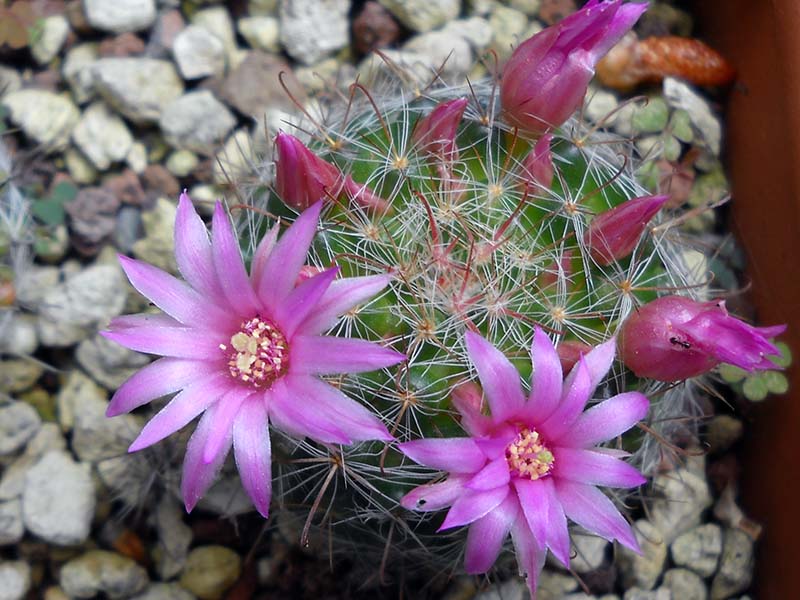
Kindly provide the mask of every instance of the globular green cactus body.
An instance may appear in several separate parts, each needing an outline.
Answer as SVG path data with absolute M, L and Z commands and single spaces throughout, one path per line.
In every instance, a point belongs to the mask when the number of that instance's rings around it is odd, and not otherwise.
M 510 358 L 525 379 L 531 375 L 530 347 L 535 325 L 543 327 L 554 339 L 587 348 L 610 338 L 633 307 L 657 297 L 656 289 L 681 287 L 688 284 L 680 253 L 659 231 L 644 234 L 632 254 L 602 267 L 593 257 L 584 235 L 593 216 L 647 193 L 636 181 L 632 143 L 597 130 L 578 119 L 571 119 L 555 133 L 552 149 L 555 177 L 548 188 L 530 179 L 521 165 L 536 143 L 503 123 L 493 85 L 443 90 L 404 102 L 401 91 L 349 105 L 311 135 L 308 148 L 386 201 L 385 207 L 363 207 L 346 192 L 328 198 L 310 262 L 317 267 L 337 265 L 347 277 L 392 272 L 393 284 L 371 302 L 344 316 L 332 333 L 384 341 L 409 357 L 400 368 L 338 378 L 335 383 L 380 414 L 394 436 L 400 439 L 462 436 L 451 402 L 453 390 L 471 377 L 462 339 L 465 330 L 478 331 Z M 424 518 L 399 508 L 396 501 L 413 485 L 430 479 L 431 473 L 407 462 L 391 446 L 363 444 L 357 447 L 329 449 L 355 493 L 347 493 L 342 485 L 324 514 L 330 523 L 383 522 L 373 530 L 384 537 L 389 523 L 400 521 L 418 542 L 426 529 L 432 534 L 436 524 L 408 525 Z M 462 97 L 469 100 L 451 152 L 431 152 L 430 147 L 413 140 L 420 121 L 442 102 Z M 296 473 L 288 456 L 284 470 L 287 490 L 300 491 L 304 502 L 312 502 L 321 489 L 321 475 L 301 462 Z M 279 217 L 291 222 L 295 215 L 274 192 L 254 199 L 258 209 L 276 217 L 249 224 L 244 231 L 263 232 Z M 605 384 L 605 395 L 642 386 L 618 364 Z M 629 451 L 654 449 L 635 434 L 625 440 Z M 244 240 L 243 246 L 253 248 L 259 239 Z M 327 450 L 310 450 L 321 458 Z M 448 538 L 435 540 L 440 547 Z

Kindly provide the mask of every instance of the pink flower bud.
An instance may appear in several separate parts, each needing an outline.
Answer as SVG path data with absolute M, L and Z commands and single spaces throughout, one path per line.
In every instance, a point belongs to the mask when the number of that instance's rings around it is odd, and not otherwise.
M 500 86 L 501 101 L 507 122 L 532 135 L 539 135 L 564 123 L 582 102 L 597 62 L 633 25 L 647 8 L 647 3 L 623 3 L 619 0 L 605 2 L 590 0 L 583 8 L 524 42 L 513 53 L 505 66 Z
M 458 127 L 468 102 L 468 98 L 461 98 L 441 103 L 428 115 L 419 120 L 416 125 L 412 137 L 412 143 L 417 144 L 421 150 L 448 159 L 455 159 L 457 155 L 456 136 Z
M 303 210 L 321 199 L 338 198 L 345 180 L 338 168 L 318 157 L 299 140 L 290 134 L 279 132 L 275 141 L 277 152 L 275 186 L 277 193 L 284 203 L 298 210 Z
M 586 355 L 594 348 L 585 343 L 575 340 L 563 340 L 556 347 L 556 351 L 564 374 L 568 374 L 581 357 Z
M 599 265 L 606 266 L 631 254 L 635 248 L 650 221 L 669 198 L 668 194 L 656 196 L 646 196 L 629 200 L 594 217 L 584 235 L 584 243 L 589 249 L 592 257 Z
M 765 356 L 780 355 L 779 350 L 767 340 L 785 331 L 785 325 L 761 328 L 750 325 L 728 314 L 723 301 L 701 302 L 678 296 L 666 296 L 646 304 L 630 315 L 623 325 L 618 339 L 621 359 L 637 376 L 663 381 L 676 381 L 686 379 L 709 371 L 721 363 L 728 363 L 749 371 L 760 369 L 773 369 L 777 366 Z
M 344 187 L 349 197 L 358 204 L 366 209 L 380 213 L 386 213 L 391 211 L 391 206 L 388 201 L 374 193 L 367 185 L 357 183 L 348 175 L 345 179 Z
M 534 193 L 540 189 L 550 189 L 554 175 L 554 168 L 550 146 L 553 138 L 552 134 L 546 134 L 539 139 L 532 150 L 522 162 L 519 175 L 522 179 L 520 183 L 523 191 L 527 186 L 529 193 Z

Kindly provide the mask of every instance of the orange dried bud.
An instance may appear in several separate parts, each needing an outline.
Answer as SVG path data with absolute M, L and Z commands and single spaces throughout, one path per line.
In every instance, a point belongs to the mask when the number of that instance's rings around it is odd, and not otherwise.
M 709 86 L 720 86 L 730 84 L 735 78 L 735 69 L 724 57 L 715 50 L 699 40 L 674 36 L 650 37 L 639 41 L 634 34 L 629 34 L 597 64 L 596 71 L 599 80 L 606 86 L 623 91 L 627 91 L 643 83 L 659 82 L 666 77 L 676 77 L 696 85 Z

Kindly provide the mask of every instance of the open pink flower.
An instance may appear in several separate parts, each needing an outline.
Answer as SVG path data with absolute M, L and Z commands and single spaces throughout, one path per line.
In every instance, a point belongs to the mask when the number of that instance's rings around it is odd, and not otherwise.
M 582 102 L 597 62 L 635 23 L 647 7 L 647 3 L 624 3 L 620 0 L 590 0 L 584 7 L 556 24 L 545 29 L 524 42 L 514 51 L 505 66 L 500 86 L 501 100 L 506 120 L 512 125 L 534 135 L 539 135 L 564 123 Z
M 723 301 L 700 302 L 682 296 L 664 296 L 642 306 L 628 317 L 621 328 L 619 340 L 621 359 L 638 376 L 664 381 L 678 381 L 705 373 L 722 363 L 735 365 L 747 371 L 776 368 L 775 363 L 768 359 L 768 355 L 779 356 L 780 352 L 769 340 L 784 332 L 787 326 L 754 327 L 729 314 Z
M 465 560 L 467 573 L 485 573 L 494 563 L 509 532 L 512 538 L 521 575 L 527 575 L 532 595 L 548 549 L 567 567 L 569 563 L 570 547 L 567 518 L 607 540 L 616 540 L 638 552 L 638 544 L 629 525 L 613 504 L 596 486 L 629 488 L 641 485 L 646 481 L 638 471 L 619 459 L 624 453 L 594 446 L 624 433 L 647 414 L 648 400 L 638 392 L 623 393 L 597 404 L 584 412 L 585 405 L 613 361 L 615 340 L 604 343 L 582 357 L 564 380 L 560 360 L 551 340 L 537 327 L 532 346 L 533 373 L 530 394 L 526 400 L 517 371 L 506 357 L 482 337 L 469 331 L 466 335 L 466 348 L 479 377 L 491 411 L 490 417 L 480 412 L 480 398 L 471 388 L 454 395 L 453 401 L 462 416 L 462 425 L 471 437 L 415 440 L 398 445 L 415 462 L 450 473 L 444 482 L 424 485 L 413 490 L 400 501 L 405 508 L 432 512 L 450 506 L 440 530 L 469 524 Z
M 232 445 L 242 482 L 258 511 L 267 517 L 271 493 L 271 454 L 268 422 L 291 435 L 310 438 L 323 443 L 348 444 L 356 440 L 393 439 L 379 419 L 336 388 L 319 379 L 319 375 L 362 372 L 390 366 L 404 359 L 404 355 L 367 341 L 322 335 L 343 313 L 379 292 L 391 279 L 384 275 L 338 279 L 336 267 L 297 282 L 313 238 L 322 204 L 318 202 L 303 212 L 279 240 L 277 224 L 263 239 L 255 252 L 250 275 L 246 271 L 232 225 L 219 202 L 213 216 L 211 241 L 187 194 L 181 195 L 175 225 L 176 260 L 185 282 L 143 262 L 120 256 L 121 264 L 133 286 L 163 311 L 163 315 L 141 314 L 115 318 L 104 336 L 134 350 L 164 356 L 130 377 L 115 393 L 107 410 L 108 417 L 127 412 L 167 394 L 180 392 L 146 425 L 128 451 L 144 449 L 175 432 L 203 414 L 190 440 L 184 462 L 182 492 L 187 511 L 192 509 L 213 481 Z

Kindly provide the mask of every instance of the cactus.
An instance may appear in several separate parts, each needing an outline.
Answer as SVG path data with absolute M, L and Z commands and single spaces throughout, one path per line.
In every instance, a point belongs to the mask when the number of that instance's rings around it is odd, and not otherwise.
M 277 163 L 256 166 L 256 174 L 274 172 L 274 184 L 253 185 L 238 225 L 240 247 L 252 281 L 259 281 L 279 227 L 295 223 L 286 235 L 293 241 L 325 204 L 299 282 L 338 277 L 380 276 L 389 283 L 367 301 L 345 313 L 327 335 L 376 341 L 407 356 L 401 365 L 324 377 L 327 382 L 374 413 L 393 437 L 401 441 L 463 437 L 459 414 L 468 419 L 467 405 L 480 402 L 481 390 L 476 383 L 476 339 L 503 358 L 482 364 L 511 364 L 525 381 L 533 376 L 529 350 L 538 330 L 540 343 L 568 375 L 567 382 L 587 378 L 587 394 L 608 368 L 591 367 L 593 354 L 611 362 L 616 333 L 632 312 L 664 295 L 680 294 L 694 301 L 704 301 L 704 281 L 686 265 L 680 235 L 673 235 L 682 219 L 662 211 L 666 197 L 649 196 L 636 177 L 639 164 L 633 144 L 571 114 L 575 100 L 583 98 L 593 64 L 639 18 L 643 5 L 591 2 L 573 17 L 522 44 L 509 61 L 502 79 L 456 87 L 434 84 L 409 90 L 400 83 L 371 90 L 356 82 L 346 103 L 325 106 L 325 115 L 277 137 Z M 404 556 L 405 568 L 417 565 L 447 569 L 463 550 L 463 531 L 436 533 L 442 517 L 403 509 L 410 489 L 436 480 L 436 471 L 413 464 L 382 432 L 350 445 L 299 439 L 290 431 L 272 436 L 272 499 L 279 523 L 296 528 L 304 544 L 328 541 L 332 550 L 345 553 L 358 565 L 388 567 Z M 629 462 L 647 476 L 653 473 L 675 431 L 691 426 L 696 412 L 696 379 L 678 382 L 637 377 L 617 358 L 594 395 L 598 399 L 637 390 L 650 398 L 649 425 L 622 435 L 619 448 L 632 454 Z M 186 506 L 193 506 L 214 473 L 193 474 L 199 440 L 185 463 L 184 479 L 192 490 Z M 514 444 L 536 451 L 542 474 L 548 475 L 554 457 L 539 449 L 536 432 L 523 428 Z M 127 260 L 122 263 L 134 285 L 157 291 L 156 275 Z M 267 515 L 270 499 L 250 470 L 242 479 L 261 513 Z M 123 343 L 135 328 L 158 328 L 125 317 L 107 335 Z M 529 98 L 537 110 L 547 103 L 540 89 L 549 89 L 567 104 L 542 115 L 530 113 Z M 538 72 L 529 55 L 542 59 L 542 44 L 561 66 Z M 213 223 L 214 244 L 222 243 L 228 221 L 218 206 Z M 195 435 L 214 437 L 208 409 Z M 727 326 L 734 337 L 742 330 L 727 314 L 711 327 Z M 240 350 L 234 362 L 237 377 L 246 382 L 243 358 Z M 120 396 L 111 402 L 115 414 L 132 408 Z M 777 333 L 779 328 L 749 329 L 751 338 Z M 760 338 L 753 352 L 769 353 L 775 348 Z M 534 589 L 537 572 L 518 558 Z M 188 204 L 182 200 L 178 219 L 189 219 Z M 219 469 L 222 458 L 203 456 L 206 462 Z M 613 536 L 635 546 L 630 533 Z M 263 406 L 251 413 L 267 420 Z M 703 363 L 702 373 L 722 361 Z M 613 495 L 620 507 L 625 491 Z M 280 359 L 275 377 L 284 377 Z M 493 377 L 479 374 L 484 386 Z M 693 322 L 695 332 L 708 324 Z M 747 368 L 764 368 L 755 360 Z

